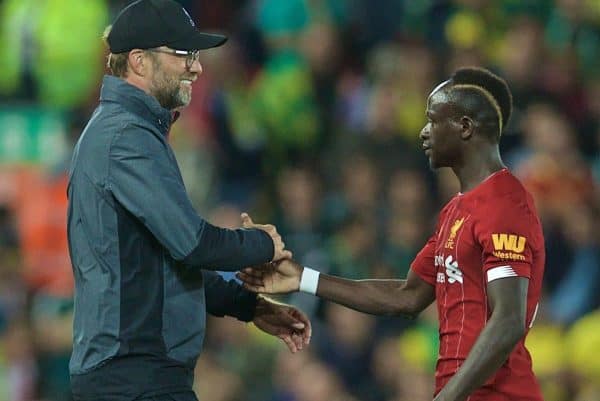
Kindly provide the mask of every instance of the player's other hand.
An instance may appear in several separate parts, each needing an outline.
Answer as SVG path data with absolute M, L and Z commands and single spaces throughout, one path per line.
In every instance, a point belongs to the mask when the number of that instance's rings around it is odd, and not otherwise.
M 257 224 L 253 222 L 250 216 L 246 213 L 241 213 L 242 224 L 243 228 L 254 228 L 262 230 L 266 232 L 271 238 L 273 242 L 274 246 L 274 250 L 273 261 L 277 261 L 282 259 L 291 258 L 292 254 L 290 251 L 285 249 L 285 244 L 277 231 L 275 226 L 270 224 Z
M 310 320 L 303 312 L 289 305 L 279 303 L 275 301 L 259 295 L 257 300 L 257 304 L 253 321 L 256 327 L 265 332 L 281 339 L 293 354 L 309 344 L 312 332 Z
M 272 294 L 277 294 L 293 292 L 299 290 L 300 280 L 302 275 L 303 267 L 296 262 L 290 259 L 285 259 L 278 261 L 265 264 L 258 266 L 245 268 L 237 273 L 237 278 L 241 280 L 245 288 L 251 291 L 256 292 Z

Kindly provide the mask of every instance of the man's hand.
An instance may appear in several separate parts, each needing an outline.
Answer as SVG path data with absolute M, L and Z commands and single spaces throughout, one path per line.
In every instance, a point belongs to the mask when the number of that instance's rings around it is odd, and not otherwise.
M 264 224 L 255 224 L 247 213 L 241 213 L 242 224 L 243 228 L 254 228 L 262 230 L 266 232 L 271 238 L 273 242 L 274 246 L 274 250 L 273 261 L 275 261 L 292 257 L 292 253 L 288 250 L 285 250 L 285 245 L 281 237 L 277 231 L 275 226 L 270 224 L 262 225 Z
M 237 278 L 241 280 L 245 288 L 251 291 L 256 292 L 272 294 L 278 294 L 298 291 L 300 283 L 303 267 L 290 259 L 285 259 L 280 261 L 268 263 L 260 266 L 246 268 L 237 273 Z
M 302 350 L 304 346 L 309 344 L 312 333 L 311 323 L 305 314 L 299 310 L 289 305 L 279 303 L 259 295 L 253 322 L 257 328 L 269 334 L 279 337 L 287 346 L 292 353 Z

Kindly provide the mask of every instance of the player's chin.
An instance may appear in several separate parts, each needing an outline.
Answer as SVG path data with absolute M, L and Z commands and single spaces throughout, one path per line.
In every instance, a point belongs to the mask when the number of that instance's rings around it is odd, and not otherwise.
M 429 156 L 429 165 L 432 170 L 436 170 L 440 168 L 449 167 L 453 166 L 452 165 L 452 164 L 432 153 Z

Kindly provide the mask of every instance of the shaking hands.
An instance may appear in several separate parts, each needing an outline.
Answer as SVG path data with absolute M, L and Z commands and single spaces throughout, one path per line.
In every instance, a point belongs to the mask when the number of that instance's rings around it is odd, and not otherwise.
M 252 228 L 259 229 L 264 231 L 271 237 L 274 246 L 274 250 L 273 261 L 277 261 L 283 259 L 289 259 L 292 257 L 292 253 L 288 250 L 285 250 L 285 245 L 282 239 L 275 226 L 270 224 L 257 224 L 253 222 L 250 216 L 246 212 L 241 214 L 243 228 Z
M 270 294 L 280 294 L 294 292 L 299 290 L 303 267 L 291 259 L 286 259 L 257 266 L 245 268 L 238 272 L 236 276 L 243 282 L 243 286 L 247 289 L 254 292 Z
M 275 226 L 268 224 L 255 224 L 247 213 L 241 214 L 243 228 L 253 228 L 265 231 L 272 239 L 274 246 L 273 261 L 260 266 L 247 268 L 237 273 L 237 277 L 243 282 L 243 286 L 250 291 L 274 294 L 298 290 L 302 269 L 297 263 L 291 260 L 292 253 L 285 249 L 285 245 Z M 253 322 L 257 327 L 265 332 L 280 337 L 292 352 L 297 352 L 310 343 L 311 334 L 311 323 L 304 313 L 289 305 L 281 304 L 267 298 L 259 297 Z
M 271 294 L 286 293 L 298 291 L 303 268 L 292 259 L 292 254 L 289 250 L 285 250 L 285 245 L 277 231 L 275 226 L 268 224 L 264 225 L 254 223 L 248 214 L 244 213 L 241 214 L 243 228 L 255 228 L 260 229 L 268 233 L 272 238 L 275 250 L 272 262 L 257 266 L 245 268 L 238 272 L 237 276 L 243 283 L 244 287 L 250 291 Z

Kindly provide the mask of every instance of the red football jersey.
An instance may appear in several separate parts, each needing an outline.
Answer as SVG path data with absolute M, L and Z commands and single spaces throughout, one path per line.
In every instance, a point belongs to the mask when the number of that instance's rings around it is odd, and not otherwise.
M 439 357 L 436 370 L 436 395 L 459 369 L 491 315 L 487 298 L 487 284 L 494 280 L 507 277 L 527 277 L 529 281 L 527 305 L 527 327 L 531 327 L 536 315 L 541 289 L 545 258 L 544 242 L 541 226 L 531 196 L 517 179 L 508 170 L 504 169 L 495 173 L 471 191 L 457 195 L 441 210 L 436 230 L 410 266 L 421 278 L 435 287 L 440 326 L 439 330 L 440 342 Z M 469 397 L 467 401 L 543 401 L 533 370 L 531 358 L 525 347 L 523 338 L 517 345 L 505 363 L 484 385 Z

